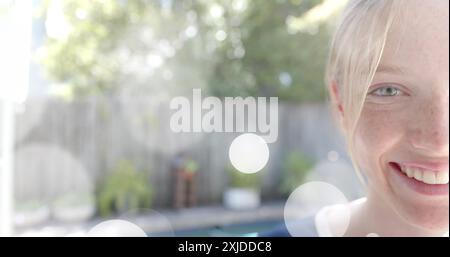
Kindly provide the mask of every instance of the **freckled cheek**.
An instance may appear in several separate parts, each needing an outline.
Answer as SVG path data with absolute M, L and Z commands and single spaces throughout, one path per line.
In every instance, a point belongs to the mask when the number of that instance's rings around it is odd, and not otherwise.
M 404 120 L 398 112 L 388 111 L 372 110 L 365 108 L 362 113 L 357 126 L 355 137 L 355 151 L 357 160 L 363 171 L 373 173 L 379 173 L 384 161 L 386 161 L 395 151 L 400 149 L 402 135 L 404 134 Z

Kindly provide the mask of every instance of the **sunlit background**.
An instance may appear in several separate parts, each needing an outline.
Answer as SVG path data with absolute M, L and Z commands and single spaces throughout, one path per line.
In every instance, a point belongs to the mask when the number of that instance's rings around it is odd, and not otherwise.
M 329 110 L 323 77 L 329 41 L 340 11 L 346 1 L 326 0 L 35 0 L 0 0 L 0 162 L 0 234 L 6 236 L 75 236 L 105 234 L 116 235 L 183 236 L 249 236 L 268 230 L 283 222 L 284 206 L 289 195 L 299 186 L 309 181 L 323 181 L 336 186 L 349 200 L 361 197 L 361 189 L 345 151 L 344 141 L 335 126 Z M 176 96 L 191 96 L 193 88 L 201 88 L 204 96 L 279 97 L 279 134 L 276 142 L 268 144 L 270 158 L 262 170 L 253 174 L 240 173 L 229 161 L 229 146 L 240 133 L 173 133 L 169 126 L 170 114 L 169 101 Z

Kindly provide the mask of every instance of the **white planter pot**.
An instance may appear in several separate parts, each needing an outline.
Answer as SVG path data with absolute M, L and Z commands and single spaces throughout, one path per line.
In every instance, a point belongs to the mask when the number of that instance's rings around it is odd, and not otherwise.
M 36 225 L 40 224 L 48 220 L 50 216 L 50 210 L 47 206 L 43 206 L 32 210 L 28 210 L 16 211 L 15 215 L 14 216 L 14 222 L 15 226 L 20 227 L 24 227 Z
M 52 210 L 52 216 L 57 220 L 65 222 L 77 222 L 84 221 L 89 219 L 94 216 L 95 210 L 95 206 L 93 205 L 80 205 L 78 206 L 68 206 L 60 207 L 54 206 Z
M 225 191 L 223 197 L 224 204 L 226 208 L 237 210 L 253 209 L 258 207 L 260 204 L 260 192 L 254 189 L 244 188 L 230 188 Z

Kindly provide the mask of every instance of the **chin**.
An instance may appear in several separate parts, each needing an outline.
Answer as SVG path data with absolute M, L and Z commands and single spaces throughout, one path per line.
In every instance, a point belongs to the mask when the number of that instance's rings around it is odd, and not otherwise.
M 422 201 L 415 201 L 414 199 L 404 200 L 399 199 L 396 201 L 394 201 L 394 207 L 396 212 L 408 223 L 420 229 L 426 230 L 430 232 L 442 233 L 443 234 L 449 230 L 449 203 L 447 198 L 434 201 L 429 201 L 427 204 Z

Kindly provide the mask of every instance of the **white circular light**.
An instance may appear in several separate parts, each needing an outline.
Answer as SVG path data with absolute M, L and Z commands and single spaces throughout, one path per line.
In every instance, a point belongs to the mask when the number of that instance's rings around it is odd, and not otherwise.
M 291 86 L 292 82 L 292 78 L 290 74 L 287 72 L 282 72 L 279 76 L 279 80 L 282 84 L 282 85 L 287 87 Z
M 170 221 L 166 216 L 159 212 L 151 209 L 141 208 L 139 209 L 134 209 L 127 212 L 120 216 L 120 219 L 130 221 L 140 227 L 144 229 L 147 237 L 171 237 L 176 236 L 172 225 Z
M 16 198 L 17 207 L 25 203 L 25 208 L 28 201 L 37 202 L 40 204 L 46 203 L 50 204 L 54 217 L 58 219 L 63 218 L 72 219 L 74 212 L 59 212 L 60 203 L 63 203 L 64 207 L 69 202 L 74 204 L 73 208 L 83 208 L 86 216 L 90 216 L 91 211 L 94 207 L 93 201 L 95 188 L 93 179 L 82 162 L 71 153 L 64 149 L 53 145 L 37 143 L 32 143 L 18 149 L 15 156 L 15 165 L 14 194 Z M 84 216 L 80 214 L 79 217 Z
M 222 30 L 220 30 L 216 32 L 215 36 L 216 40 L 220 41 L 224 41 L 227 37 L 227 33 L 224 31 Z
M 340 157 L 338 152 L 331 150 L 333 151 L 329 151 L 327 155 L 328 160 L 332 162 L 335 162 L 339 160 L 339 156 Z
M 88 231 L 87 236 L 90 237 L 147 237 L 146 233 L 142 229 L 136 225 L 130 222 L 124 220 L 114 219 L 115 220 L 110 220 L 102 222 L 94 227 Z
M 319 236 L 335 236 L 339 237 L 344 235 L 350 222 L 350 209 L 347 199 L 341 191 L 331 184 L 324 182 L 315 181 L 306 183 L 300 186 L 292 192 L 287 201 L 284 208 L 284 219 L 287 230 L 293 236 L 305 236 L 305 228 L 304 224 L 310 220 L 314 221 Z
M 257 135 L 250 133 L 246 133 L 248 134 L 243 134 L 234 139 L 230 146 L 229 151 L 229 157 L 232 164 L 238 171 L 249 174 L 258 172 L 265 167 L 269 159 L 269 149 L 265 140 L 261 137 Z

